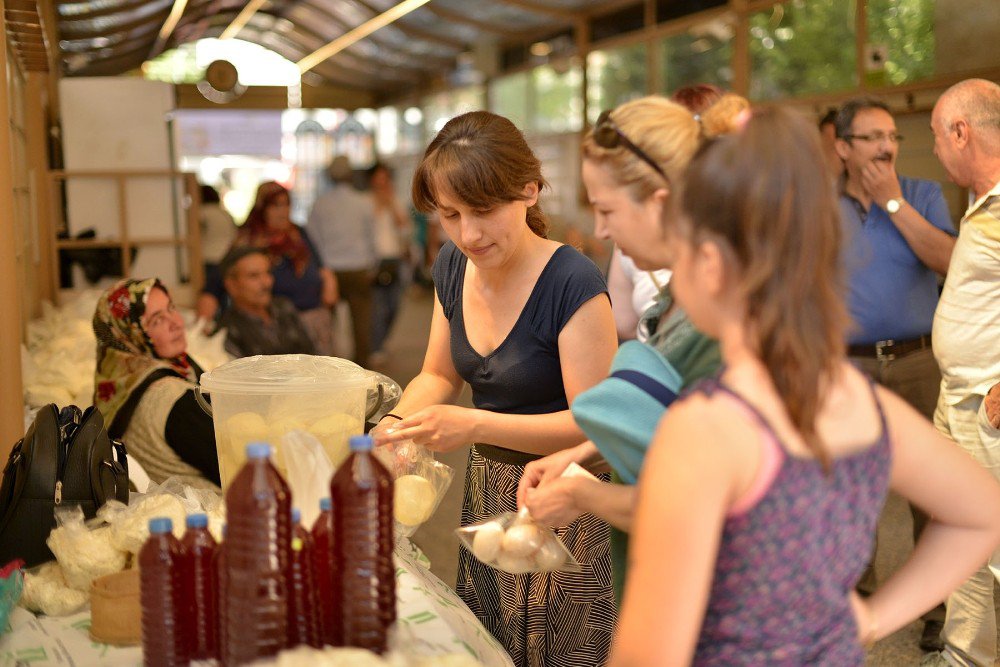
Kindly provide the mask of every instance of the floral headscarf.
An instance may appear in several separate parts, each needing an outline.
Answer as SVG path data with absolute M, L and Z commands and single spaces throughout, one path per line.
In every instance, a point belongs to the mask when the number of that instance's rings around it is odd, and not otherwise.
M 101 411 L 113 437 L 120 437 L 125 430 L 135 404 L 148 386 L 151 374 L 176 376 L 196 382 L 201 370 L 184 354 L 172 359 L 163 359 L 158 356 L 148 335 L 142 327 L 141 319 L 145 311 L 148 295 L 154 287 L 168 291 L 157 278 L 142 280 L 121 280 L 103 294 L 98 301 L 93 320 L 93 327 L 97 340 L 97 365 L 95 379 L 94 405 Z
M 265 211 L 280 195 L 289 196 L 288 190 L 278 183 L 271 181 L 260 184 L 258 189 L 254 206 L 237 235 L 236 244 L 253 245 L 266 249 L 273 265 L 278 265 L 284 258 L 291 262 L 297 276 L 302 276 L 311 260 L 311 251 L 297 225 L 291 222 L 285 230 L 274 230 L 268 226 L 265 217 Z

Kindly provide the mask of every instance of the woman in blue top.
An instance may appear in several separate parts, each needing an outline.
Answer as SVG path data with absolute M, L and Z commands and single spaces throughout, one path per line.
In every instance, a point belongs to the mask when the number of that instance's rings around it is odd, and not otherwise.
M 537 203 L 543 185 L 540 164 L 515 126 L 508 119 L 480 110 L 450 120 L 428 147 L 414 177 L 413 200 L 419 210 L 436 211 L 451 242 L 443 247 L 433 267 L 436 301 L 423 370 L 407 387 L 396 410 L 403 418 L 383 441 L 410 439 L 437 452 L 472 444 L 465 484 L 462 524 L 474 523 L 505 511 L 516 511 L 516 489 L 525 463 L 585 440 L 567 408 L 574 397 L 606 376 L 616 345 L 616 334 L 603 276 L 594 264 L 572 248 L 547 239 L 545 219 Z M 583 572 L 513 575 L 482 565 L 464 550 L 460 553 L 458 593 L 509 652 L 517 666 L 601 665 L 606 661 L 616 617 L 611 581 L 607 525 L 589 515 L 560 530 L 560 537 L 583 566 Z M 474 409 L 452 406 L 466 382 L 472 387 Z M 397 418 L 389 415 L 379 426 L 392 424 Z

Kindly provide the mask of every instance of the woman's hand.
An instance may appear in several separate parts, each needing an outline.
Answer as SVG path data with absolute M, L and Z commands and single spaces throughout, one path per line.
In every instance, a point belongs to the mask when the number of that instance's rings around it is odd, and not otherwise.
M 867 601 L 861 597 L 858 593 L 852 590 L 849 594 L 849 602 L 854 615 L 858 631 L 858 640 L 861 645 L 866 648 L 874 644 L 877 639 L 878 628 L 876 620 L 871 608 Z
M 528 489 L 525 493 L 525 500 L 524 504 L 528 509 L 533 519 L 543 524 L 555 527 L 564 526 L 572 522 L 586 511 L 580 506 L 579 495 L 584 484 L 601 484 L 585 478 L 572 476 L 552 479 L 537 487 Z
M 528 463 L 525 468 L 518 486 L 517 499 L 519 508 L 525 506 L 527 491 L 561 476 L 571 462 L 581 463 L 588 457 L 592 450 L 583 446 L 590 443 L 584 443 L 584 445 L 565 449 Z
M 400 418 L 395 416 L 386 415 L 370 430 L 369 435 L 375 439 L 376 445 L 387 444 L 385 438 L 387 430 L 392 427 L 400 421 Z
M 438 404 L 427 407 L 408 416 L 392 426 L 391 432 L 387 430 L 379 433 L 379 444 L 389 444 L 409 439 L 433 451 L 445 452 L 473 443 L 475 439 L 475 433 L 481 411 L 462 407 Z

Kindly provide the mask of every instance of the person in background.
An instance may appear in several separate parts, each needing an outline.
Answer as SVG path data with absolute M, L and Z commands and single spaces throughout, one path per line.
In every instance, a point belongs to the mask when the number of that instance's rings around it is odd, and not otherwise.
M 226 330 L 225 350 L 235 357 L 287 354 L 315 354 L 315 347 L 295 307 L 289 299 L 272 294 L 274 281 L 271 271 L 271 262 L 264 248 L 250 245 L 234 247 L 223 260 L 220 269 L 231 304 L 220 320 L 219 327 Z
M 201 233 L 201 248 L 204 265 L 206 283 L 210 280 L 217 280 L 217 274 L 221 261 L 230 247 L 237 233 L 237 227 L 231 215 L 222 207 L 219 194 L 214 187 L 202 184 L 201 189 L 200 225 Z
M 103 293 L 98 301 L 93 319 L 93 327 L 97 340 L 97 362 L 95 380 L 94 405 L 101 411 L 110 437 L 123 441 L 130 455 L 141 465 L 153 482 L 160 484 L 170 477 L 179 477 L 185 484 L 207 488 L 218 487 L 220 479 L 213 420 L 197 403 L 194 394 L 202 369 L 186 354 L 187 344 L 183 320 L 164 286 L 157 278 L 141 280 L 122 280 Z
M 331 308 L 338 300 L 338 283 L 332 271 L 322 265 L 320 257 L 307 233 L 290 220 L 290 196 L 288 190 L 276 182 L 265 182 L 259 186 L 254 206 L 238 233 L 235 245 L 246 245 L 265 249 L 270 260 L 273 279 L 273 294 L 290 300 L 296 308 L 318 354 L 333 355 L 333 324 Z
M 334 186 L 317 199 L 309 216 L 306 228 L 315 240 L 325 268 L 334 272 L 342 298 L 346 301 L 350 310 L 354 349 L 353 361 L 366 368 L 369 362 L 373 295 L 372 284 L 377 262 L 373 200 L 352 186 L 353 172 L 347 156 L 336 156 L 327 170 Z
M 850 320 L 840 292 L 842 227 L 814 123 L 793 110 L 777 108 L 756 111 L 743 130 L 707 144 L 690 163 L 682 196 L 682 213 L 668 228 L 673 274 L 670 288 L 697 328 L 719 340 L 723 358 L 722 374 L 699 385 L 673 405 L 659 425 L 640 475 L 624 604 L 611 665 L 799 665 L 862 666 L 864 645 L 893 633 L 942 600 L 1000 543 L 1000 484 L 970 458 L 953 446 L 907 403 L 878 385 L 848 362 L 844 343 Z M 890 486 L 933 516 L 909 560 L 866 600 L 852 591 L 869 556 L 876 520 Z
M 838 109 L 832 106 L 821 118 L 818 125 L 826 163 L 830 171 L 833 182 L 838 183 L 844 172 L 844 164 L 837 150 L 837 139 L 836 122 Z
M 657 424 L 682 388 L 717 373 L 721 361 L 717 342 L 698 332 L 675 302 L 668 286 L 657 295 L 653 306 L 645 310 L 641 327 L 646 345 L 626 344 L 616 353 L 610 377 L 578 395 L 571 408 L 577 424 L 592 440 L 527 464 L 519 485 L 518 500 L 536 519 L 557 527 L 569 523 L 585 512 L 593 514 L 611 523 L 613 579 L 617 597 L 621 598 L 627 564 L 628 535 L 636 493 L 635 485 L 645 452 Z M 652 96 L 630 101 L 605 114 L 584 139 L 581 151 L 583 181 L 594 212 L 594 236 L 612 240 L 629 261 L 650 272 L 670 265 L 669 246 L 663 223 L 679 214 L 679 198 L 686 166 L 706 138 L 704 125 L 731 132 L 738 121 L 741 106 L 721 102 L 703 110 L 698 121 L 689 110 L 665 98 Z M 561 477 L 571 462 L 597 472 L 611 468 L 613 485 L 580 476 Z
M 874 98 L 857 98 L 844 103 L 835 117 L 837 152 L 845 166 L 840 185 L 840 212 L 847 237 L 844 252 L 848 281 L 848 308 L 856 327 L 850 332 L 848 353 L 854 363 L 877 382 L 897 393 L 928 419 L 932 419 L 942 378 L 931 348 L 931 328 L 938 297 L 938 278 L 946 273 L 956 234 L 939 184 L 931 181 L 898 176 L 895 169 L 901 138 L 886 104 Z M 925 650 L 938 650 L 945 609 L 941 606 L 925 616 L 925 629 L 919 645 Z M 928 519 L 918 508 L 911 508 L 915 540 Z M 858 589 L 866 593 L 876 586 L 874 566 L 867 570 Z
M 374 206 L 375 244 L 379 262 L 373 286 L 373 301 L 370 346 L 371 350 L 370 361 L 374 364 L 382 364 L 388 359 L 383 347 L 397 315 L 400 301 L 405 285 L 403 270 L 407 249 L 404 239 L 408 238 L 409 222 L 396 196 L 390 169 L 382 163 L 377 163 L 368 170 L 370 190 Z
M 935 425 L 996 479 L 1000 479 L 1000 87 L 994 82 L 974 78 L 954 85 L 943 94 L 932 111 L 931 126 L 934 136 L 934 152 L 954 183 L 969 190 L 972 202 L 961 221 L 948 273 L 934 318 L 933 347 L 943 378 L 934 419 Z M 979 562 L 979 569 L 948 598 L 946 620 L 941 635 L 944 645 L 942 653 L 928 656 L 927 664 L 992 667 L 997 659 L 997 623 L 994 593 L 995 573 L 1000 571 L 1000 553 L 994 552 Z M 936 459 L 928 459 L 928 468 L 939 465 Z
M 472 443 L 466 475 L 461 524 L 468 525 L 517 508 L 517 485 L 527 462 L 585 440 L 568 409 L 575 396 L 607 375 L 616 344 L 613 319 L 604 279 L 596 265 L 573 248 L 547 239 L 547 221 L 537 202 L 544 183 L 539 162 L 520 131 L 506 118 L 481 110 L 451 118 L 429 145 L 414 176 L 412 200 L 423 211 L 436 210 L 450 241 L 440 251 L 433 270 L 436 299 L 425 360 L 420 374 L 407 386 L 393 416 L 388 414 L 374 430 L 381 445 L 409 439 L 434 451 L 449 451 Z M 611 585 L 608 526 L 593 516 L 584 516 L 557 533 L 582 566 L 582 572 L 510 574 L 478 562 L 467 549 L 460 552 L 457 592 L 483 624 L 501 642 L 517 666 L 602 665 L 606 659 L 617 614 Z M 467 382 L 471 386 L 474 408 L 452 406 Z

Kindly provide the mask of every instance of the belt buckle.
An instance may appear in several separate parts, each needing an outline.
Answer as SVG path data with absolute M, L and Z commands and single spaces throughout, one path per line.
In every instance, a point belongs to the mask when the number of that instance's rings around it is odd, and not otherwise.
M 895 345 L 896 342 L 892 339 L 877 341 L 875 345 L 876 359 L 879 361 L 893 361 L 897 356 L 892 352 L 887 353 L 883 350 L 890 348 Z

